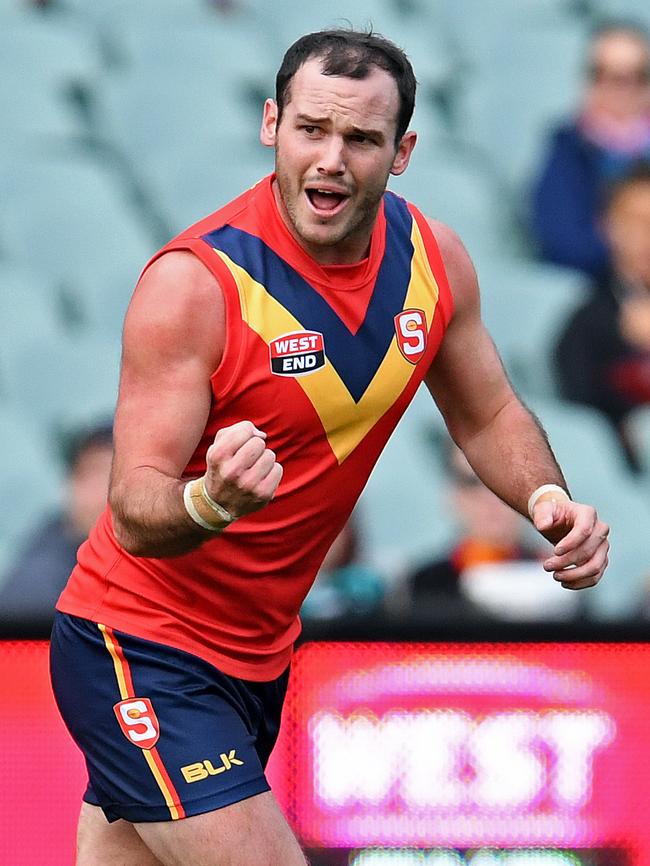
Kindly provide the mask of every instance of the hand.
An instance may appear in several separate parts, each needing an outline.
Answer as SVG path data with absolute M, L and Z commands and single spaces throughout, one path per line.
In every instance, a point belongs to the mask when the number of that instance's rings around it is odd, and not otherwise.
M 540 500 L 533 510 L 533 522 L 538 531 L 552 542 L 555 542 L 554 553 L 542 564 L 545 570 L 553 573 L 554 578 L 565 588 L 575 590 L 593 586 L 598 583 L 608 563 L 609 543 L 607 539 L 609 532 L 609 527 L 599 519 L 593 507 L 567 500 L 546 501 Z
M 260 509 L 269 502 L 275 493 L 283 474 L 282 466 L 276 462 L 275 453 L 266 447 L 266 434 L 258 429 L 249 421 L 242 421 L 218 431 L 212 444 L 208 449 L 206 457 L 207 465 L 205 479 L 206 490 L 212 499 L 237 518 Z

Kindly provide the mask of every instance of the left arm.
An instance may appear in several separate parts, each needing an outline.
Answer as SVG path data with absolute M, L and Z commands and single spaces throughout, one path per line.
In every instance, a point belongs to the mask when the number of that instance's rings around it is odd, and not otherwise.
M 497 351 L 481 320 L 478 284 L 471 260 L 455 233 L 441 223 L 430 221 L 439 244 L 454 297 L 455 310 L 439 350 L 426 377 L 426 383 L 443 416 L 450 434 L 483 482 L 502 499 L 522 514 L 527 515 L 527 503 L 532 492 L 542 485 L 555 484 L 567 490 L 566 483 L 539 422 L 517 397 L 508 380 Z M 544 565 L 565 588 L 577 589 L 593 585 L 600 579 L 607 563 L 609 529 L 598 517 L 594 508 L 557 495 L 545 494 L 538 500 L 533 513 L 534 526 L 556 547 Z

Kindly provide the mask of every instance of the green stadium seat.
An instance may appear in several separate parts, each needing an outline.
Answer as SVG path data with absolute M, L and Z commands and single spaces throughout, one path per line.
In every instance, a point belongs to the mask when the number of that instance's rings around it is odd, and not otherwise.
M 38 80 L 24 78 L 20 75 L 10 71 L 3 74 L 0 92 L 0 115 L 2 119 L 2 134 L 0 138 L 0 152 L 4 158 L 8 158 L 12 150 L 20 150 L 30 146 L 50 147 L 78 139 L 84 134 L 85 128 L 82 119 L 71 103 Z
M 233 137 L 227 137 L 221 142 L 187 142 L 183 153 L 164 151 L 152 156 L 142 168 L 142 176 L 152 206 L 174 233 L 178 232 L 227 203 L 274 169 L 273 153 L 258 142 L 245 141 L 240 143 Z
M 69 11 L 80 17 L 99 24 L 109 26 L 127 19 L 132 21 L 139 20 L 154 23 L 161 20 L 174 24 L 193 17 L 204 19 L 212 14 L 204 0 L 139 0 L 135 3 L 128 0 L 93 0 L 92 4 L 83 0 L 61 0 L 62 5 Z
M 62 468 L 56 454 L 56 450 L 35 423 L 35 419 L 31 412 L 22 415 L 2 402 L 0 406 L 0 487 L 3 493 L 4 505 L 0 512 L 0 580 L 4 571 L 10 564 L 25 533 L 59 502 L 62 490 Z
M 254 121 L 243 100 L 219 85 L 214 76 L 202 73 L 181 78 L 169 71 L 165 74 L 144 69 L 136 74 L 124 72 L 103 80 L 97 96 L 97 131 L 106 141 L 115 145 L 138 171 L 150 158 L 163 151 L 176 152 L 180 161 L 182 152 L 194 141 L 207 142 L 221 139 L 225 135 L 242 138 L 248 135 L 253 142 L 258 136 L 259 119 Z
M 115 406 L 119 373 L 120 346 L 118 340 L 109 340 L 105 335 L 90 332 L 73 338 L 46 339 L 34 334 L 27 334 L 22 341 L 15 341 L 5 360 L 7 404 L 23 415 L 31 418 L 33 424 L 50 436 L 57 436 L 87 418 L 112 417 Z
M 197 95 L 198 102 L 205 109 L 211 90 L 228 88 L 233 100 L 246 99 L 260 92 L 272 95 L 276 68 L 280 59 L 270 46 L 267 33 L 262 31 L 258 21 L 214 17 L 201 22 L 180 22 L 172 28 L 159 21 L 155 24 L 126 20 L 115 26 L 115 40 L 125 68 L 135 75 L 146 75 L 151 82 L 154 76 L 159 77 L 165 82 L 172 76 L 183 82 L 186 92 L 194 77 L 209 88 L 205 95 Z
M 16 261 L 41 271 L 64 288 L 67 296 L 77 305 L 80 319 L 88 325 L 104 328 L 110 333 L 119 334 L 122 316 L 140 270 L 157 246 L 129 198 L 129 192 L 119 174 L 88 155 L 68 153 L 45 158 L 16 162 L 9 173 L 0 175 L 0 236 L 7 251 Z
M 431 440 L 432 431 L 445 429 L 442 419 L 426 388 L 422 386 L 399 424 L 381 456 L 362 495 L 357 509 L 361 535 L 365 548 L 381 571 L 397 580 L 406 569 L 436 551 L 441 551 L 453 536 L 453 521 L 445 501 L 446 487 L 442 466 Z
M 484 164 L 471 153 L 436 144 L 435 136 L 428 137 L 424 131 L 421 140 L 416 146 L 410 165 L 402 176 L 390 178 L 389 188 L 415 203 L 427 216 L 438 219 L 452 227 L 461 237 L 472 254 L 479 250 L 492 254 L 507 251 L 511 245 L 510 216 L 499 186 Z
M 593 0 L 595 8 L 594 11 L 596 19 L 606 19 L 619 18 L 630 19 L 638 22 L 647 27 L 650 27 L 650 10 L 646 0 Z
M 97 48 L 87 30 L 63 18 L 34 14 L 4 20 L 0 29 L 0 75 L 11 75 L 24 81 L 38 81 L 51 89 L 92 82 L 97 74 L 100 66 L 100 56 Z
M 522 25 L 516 29 L 511 26 L 485 35 L 468 60 L 471 65 L 458 100 L 456 118 L 458 135 L 486 153 L 499 176 L 515 192 L 521 193 L 537 165 L 550 127 L 563 117 L 572 113 L 578 101 L 583 71 L 585 35 L 581 27 L 560 26 L 533 28 Z
M 479 46 L 500 31 L 506 37 L 510 32 L 510 28 L 536 28 L 546 26 L 569 27 L 581 23 L 589 25 L 589 10 L 581 0 L 536 0 L 493 0 L 488 5 L 482 0 L 435 0 L 435 17 L 448 31 L 463 54 L 471 57 Z
M 482 257 L 477 264 L 481 295 L 483 319 L 502 356 L 505 365 L 515 385 L 527 395 L 558 396 L 553 361 L 555 347 L 560 334 L 569 318 L 585 298 L 587 291 L 584 275 L 569 269 L 517 259 L 499 259 L 495 257 Z
M 0 395 L 4 393 L 6 387 L 4 363 L 14 344 L 24 340 L 26 335 L 37 335 L 47 340 L 64 339 L 65 321 L 61 304 L 55 285 L 42 274 L 32 273 L 26 269 L 0 262 L 0 306 L 3 322 L 3 339 L 0 343 Z

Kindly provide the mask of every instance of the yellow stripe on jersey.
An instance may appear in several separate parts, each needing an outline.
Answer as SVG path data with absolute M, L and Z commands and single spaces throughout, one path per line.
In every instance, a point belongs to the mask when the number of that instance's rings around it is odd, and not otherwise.
M 356 403 L 329 358 L 324 367 L 308 375 L 295 379 L 308 397 L 320 419 L 331 448 L 339 463 L 345 460 L 401 395 L 416 368 L 404 358 L 394 335 L 388 349 L 367 389 Z M 278 301 L 270 295 L 262 284 L 253 279 L 247 271 L 236 263 L 222 250 L 215 250 L 234 277 L 239 293 L 243 321 L 268 344 L 278 336 L 303 329 L 302 323 Z M 417 222 L 412 220 L 411 236 L 414 251 L 411 261 L 411 273 L 403 309 L 415 308 L 423 310 L 429 330 L 435 314 L 439 291 L 431 270 Z M 327 359 L 327 339 L 324 352 Z

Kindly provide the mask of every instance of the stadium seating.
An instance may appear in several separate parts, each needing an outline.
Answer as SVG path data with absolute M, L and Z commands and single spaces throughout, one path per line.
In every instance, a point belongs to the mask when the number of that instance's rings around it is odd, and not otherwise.
M 488 32 L 472 54 L 473 69 L 468 73 L 459 97 L 456 118 L 458 135 L 485 151 L 499 176 L 519 195 L 525 192 L 525 186 L 535 165 L 551 124 L 572 113 L 577 102 L 585 45 L 585 34 L 582 25 L 533 27 L 520 26 Z
M 7 251 L 15 260 L 38 269 L 64 287 L 69 296 L 75 299 L 82 319 L 90 326 L 106 328 L 115 334 L 119 333 L 122 317 L 139 271 L 156 246 L 129 197 L 130 191 L 122 188 L 119 173 L 93 156 L 75 151 L 15 162 L 10 173 L 0 175 L 0 236 Z
M 650 11 L 645 0 L 594 0 L 594 12 L 596 17 L 605 18 L 616 18 L 620 17 L 637 21 L 643 24 L 647 27 L 650 27 Z
M 40 334 L 28 333 L 22 341 L 17 341 L 5 359 L 7 382 L 5 390 L 6 406 L 31 419 L 32 424 L 50 439 L 55 438 L 70 427 L 101 418 L 112 417 L 116 401 L 120 352 L 119 342 L 91 332 L 76 337 L 50 338 Z
M 429 216 L 442 220 L 458 232 L 472 253 L 479 251 L 491 254 L 513 251 L 512 230 L 507 202 L 498 183 L 474 151 L 457 147 L 452 148 L 436 140 L 435 135 L 428 136 L 425 128 L 413 154 L 412 163 L 403 175 L 390 179 L 389 188 L 415 202 Z
M 148 22 L 126 20 L 115 28 L 116 49 L 119 51 L 123 68 L 139 75 L 144 75 L 153 83 L 152 76 L 160 76 L 164 81 L 176 75 L 186 88 L 201 77 L 215 89 L 232 91 L 233 101 L 239 101 L 250 93 L 265 92 L 272 95 L 275 70 L 282 55 L 269 44 L 268 34 L 262 31 L 259 23 L 214 17 L 197 23 L 191 20 L 177 24 L 172 29 L 160 22 L 153 26 Z M 197 94 L 199 104 L 205 108 L 207 94 Z M 246 57 L 246 63 L 242 65 L 241 57 Z M 188 70 L 193 71 L 188 82 Z
M 553 368 L 553 357 L 558 336 L 571 315 L 584 299 L 587 289 L 584 276 L 569 269 L 517 259 L 501 259 L 492 256 L 480 258 L 478 265 L 478 274 L 481 287 L 483 319 L 499 350 L 515 386 L 526 394 L 548 396 L 558 395 Z
M 35 274 L 24 268 L 3 264 L 0 260 L 0 311 L 2 309 L 3 339 L 0 343 L 0 396 L 4 395 L 10 386 L 8 382 L 7 360 L 15 348 L 27 337 L 35 334 L 49 342 L 65 339 L 65 320 L 62 300 L 58 295 L 55 285 L 41 274 Z
M 202 73 L 194 76 L 191 84 L 170 72 L 165 74 L 150 70 L 147 74 L 122 72 L 104 80 L 97 93 L 96 114 L 97 131 L 107 143 L 115 146 L 126 156 L 135 172 L 144 170 L 149 159 L 163 153 L 180 155 L 192 142 L 208 142 L 229 136 L 238 139 L 248 135 L 252 141 L 256 139 L 259 117 L 253 122 L 252 114 L 241 101 L 242 92 L 236 93 L 220 86 L 214 75 Z
M 0 75 L 12 74 L 25 81 L 38 81 L 48 88 L 53 89 L 92 82 L 98 73 L 100 58 L 97 45 L 86 30 L 67 21 L 54 19 L 34 13 L 26 15 L 16 15 L 2 22 L 0 29 Z
M 2 74 L 2 87 L 0 87 L 0 115 L 2 119 L 2 134 L 0 138 L 0 152 L 7 161 L 10 157 L 12 150 L 34 149 L 38 148 L 45 149 L 59 144 L 76 140 L 84 135 L 84 127 L 83 120 L 71 102 L 59 93 L 54 93 L 39 81 L 24 78 L 12 71 Z
M 0 483 L 5 504 L 0 511 L 0 582 L 5 570 L 10 564 L 23 537 L 49 510 L 55 507 L 60 498 L 63 473 L 55 451 L 30 412 L 22 414 L 0 402 Z
M 149 200 L 172 233 L 180 231 L 218 208 L 239 194 L 273 169 L 273 154 L 258 142 L 247 137 L 241 142 L 232 136 L 220 140 L 215 136 L 213 140 L 187 143 L 180 153 L 162 152 L 151 156 L 142 170 L 142 175 Z
M 441 550 L 453 538 L 453 519 L 445 502 L 446 488 L 441 462 L 434 443 L 434 434 L 444 429 L 442 419 L 426 388 L 422 386 L 389 442 L 371 476 L 358 505 L 359 528 L 365 551 L 376 567 L 390 579 L 398 580 L 405 570 L 437 550 Z

